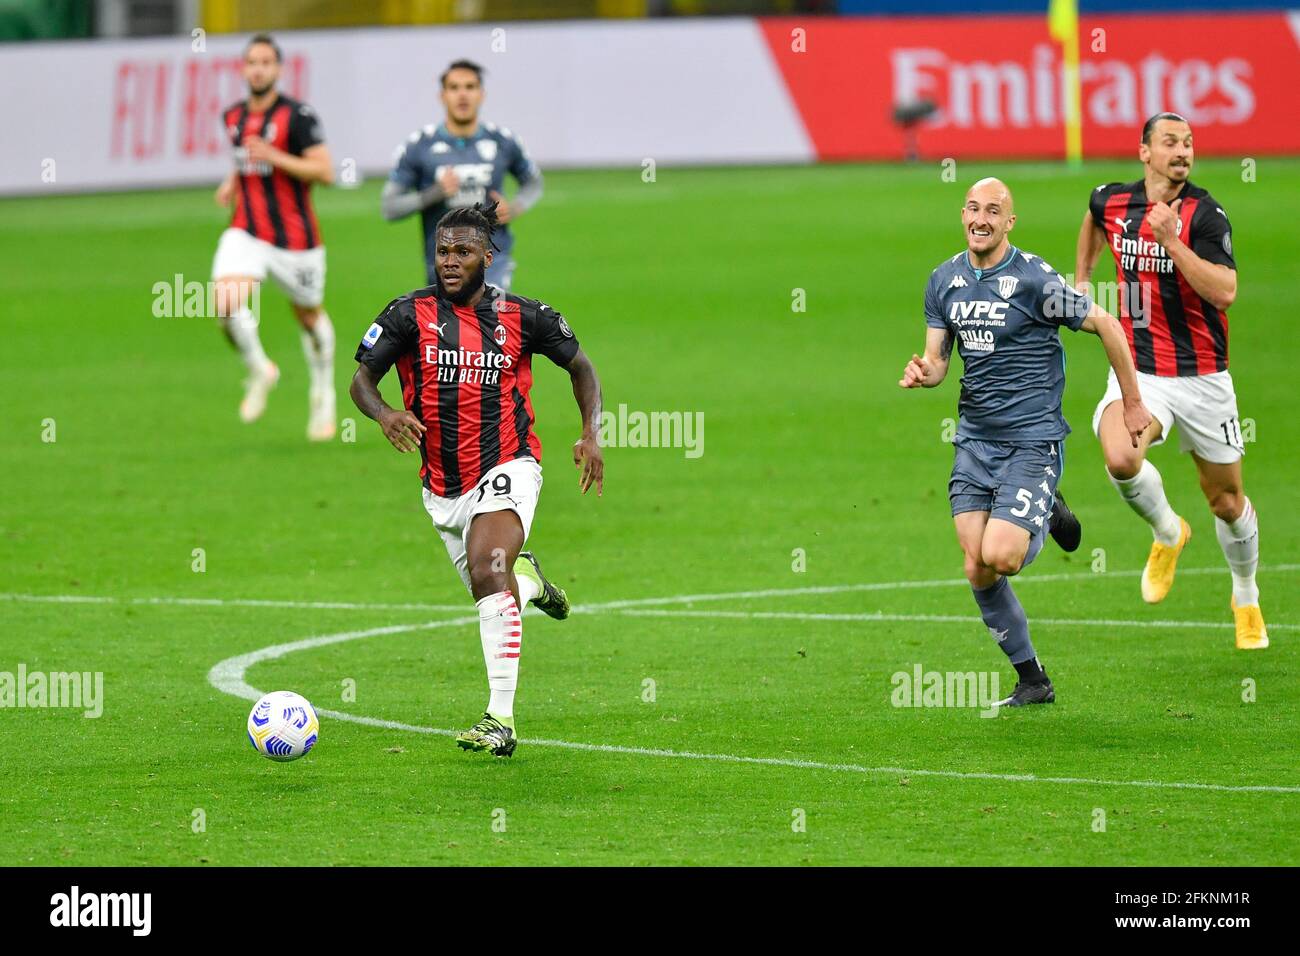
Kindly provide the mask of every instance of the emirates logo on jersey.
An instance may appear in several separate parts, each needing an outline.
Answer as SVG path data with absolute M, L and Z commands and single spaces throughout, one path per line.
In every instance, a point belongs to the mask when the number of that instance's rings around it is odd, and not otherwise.
M 514 366 L 514 356 L 503 353 L 488 353 L 460 348 L 441 348 L 427 343 L 424 347 L 424 364 L 436 366 L 436 382 L 452 384 L 483 384 L 494 385 L 500 383 L 500 375 L 503 370 L 508 371 Z
M 1159 242 L 1138 236 L 1127 236 L 1117 231 L 1112 234 L 1111 246 L 1120 268 L 1127 272 L 1133 271 L 1172 274 L 1174 270 L 1174 263 Z

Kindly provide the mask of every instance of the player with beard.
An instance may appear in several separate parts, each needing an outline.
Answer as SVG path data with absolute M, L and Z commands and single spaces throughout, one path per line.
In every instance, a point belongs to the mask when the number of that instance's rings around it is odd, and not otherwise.
M 1179 429 L 1181 450 L 1192 454 L 1203 493 L 1215 518 L 1216 533 L 1231 575 L 1237 649 L 1263 649 L 1269 645 L 1255 576 L 1259 560 L 1258 519 L 1243 486 L 1241 461 L 1244 451 L 1233 380 L 1228 370 L 1228 309 L 1236 298 L 1237 282 L 1229 219 L 1220 202 L 1189 180 L 1194 160 L 1193 133 L 1185 117 L 1169 112 L 1153 115 L 1143 127 L 1138 152 L 1145 174 L 1136 182 L 1103 184 L 1093 191 L 1077 242 L 1076 280 L 1083 289 L 1104 246 L 1110 246 L 1115 261 L 1123 326 L 1136 367 L 1141 395 L 1155 417 L 1135 448 L 1127 439 L 1114 374 L 1093 416 L 1110 480 L 1127 504 L 1150 526 L 1154 538 L 1141 579 L 1142 598 L 1150 604 L 1163 600 L 1173 585 L 1177 561 L 1191 534 L 1189 523 L 1174 512 L 1166 496 L 1160 473 L 1147 458 L 1148 447 L 1162 443 L 1175 425 Z
M 1027 617 L 1008 580 L 1035 559 L 1062 506 L 1056 487 L 1064 468 L 1065 439 L 1070 430 L 1062 413 L 1065 363 L 1059 328 L 1099 335 L 1124 397 L 1121 422 L 1134 444 L 1151 420 L 1138 395 L 1136 375 L 1118 320 L 1073 289 L 1048 263 L 1011 245 L 1007 237 L 1017 220 L 1010 190 L 998 179 L 984 179 L 971 186 L 961 213 L 967 248 L 933 270 L 923 299 L 927 328 L 925 356 L 913 355 L 899 383 L 904 388 L 935 387 L 945 379 L 954 342 L 964 361 L 954 459 L 948 490 L 957 537 L 965 556 L 965 572 L 986 625 L 1018 674 L 1013 694 L 998 704 L 1012 706 L 1054 702 L 1056 692 L 1031 643 Z
M 488 676 L 489 702 L 482 718 L 455 739 L 463 749 L 510 757 L 518 743 L 514 706 L 522 639 L 521 606 L 531 603 L 556 620 L 569 616 L 568 595 L 545 578 L 535 556 L 524 549 L 542 485 L 541 444 L 533 429 L 534 417 L 529 396 L 532 356 L 540 353 L 569 372 L 582 423 L 581 437 L 573 446 L 573 462 L 579 469 L 582 494 L 593 485 L 603 493 L 603 457 L 597 438 L 602 403 L 597 373 L 564 318 L 547 305 L 485 283 L 494 254 L 495 203 L 448 211 L 438 223 L 435 240 L 436 283 L 393 300 L 368 329 L 358 347 L 351 396 L 362 413 L 376 421 L 398 452 L 419 451 L 424 505 L 479 610 L 481 643 Z M 385 403 L 378 390 L 378 382 L 396 364 L 405 407 L 396 410 Z
M 514 237 L 508 224 L 529 210 L 543 195 L 543 175 L 518 138 L 508 129 L 480 119 L 480 110 L 484 99 L 483 68 L 470 60 L 456 60 L 440 76 L 441 98 L 446 114 L 440 126 L 429 125 L 412 133 L 407 142 L 396 149 L 396 164 L 381 196 L 382 215 L 391 222 L 421 212 L 428 283 L 435 283 L 435 225 L 448 210 L 495 202 L 498 226 L 492 242 L 496 249 L 487 270 L 487 282 L 508 292 L 514 271 L 513 247 Z M 520 188 L 509 201 L 502 195 L 506 174 L 514 178 Z
M 335 435 L 334 328 L 324 308 L 325 251 L 309 194 L 312 183 L 333 183 L 331 158 L 319 120 L 311 107 L 277 92 L 282 59 L 280 48 L 270 36 L 261 33 L 250 40 L 244 51 L 243 72 L 250 96 L 223 111 L 223 127 L 233 149 L 234 168 L 217 189 L 214 200 L 223 207 L 233 207 L 231 224 L 222 234 L 214 260 L 215 303 L 224 332 L 240 353 L 249 372 L 239 417 L 249 423 L 263 415 L 268 394 L 279 380 L 279 369 L 264 352 L 248 296 L 269 273 L 289 297 L 295 315 L 302 328 L 302 344 L 310 375 L 308 439 L 325 442 Z

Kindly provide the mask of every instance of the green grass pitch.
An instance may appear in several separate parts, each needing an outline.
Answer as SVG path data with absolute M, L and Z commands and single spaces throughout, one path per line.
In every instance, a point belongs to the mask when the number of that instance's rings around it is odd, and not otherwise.
M 480 715 L 486 694 L 476 626 L 451 622 L 474 612 L 422 510 L 413 457 L 398 456 L 341 393 L 340 414 L 359 419 L 354 442 L 306 443 L 306 375 L 296 330 L 278 289 L 263 292 L 263 340 L 284 376 L 259 424 L 237 421 L 242 366 L 208 319 L 153 316 L 154 283 L 206 278 L 223 220 L 206 189 L 0 202 L 0 261 L 5 262 L 0 534 L 0 670 L 103 672 L 104 715 L 92 720 L 66 709 L 0 709 L 0 864 L 1294 864 L 1300 861 L 1297 557 L 1294 378 L 1296 160 L 1261 160 L 1253 183 L 1235 162 L 1200 162 L 1195 175 L 1231 212 L 1242 287 L 1231 317 L 1231 359 L 1243 417 L 1255 422 L 1244 474 L 1262 523 L 1262 599 L 1274 646 L 1254 655 L 1234 651 L 1229 580 L 1190 460 L 1170 444 L 1153 452 L 1174 504 L 1195 530 L 1173 592 L 1160 607 L 1141 603 L 1137 578 L 1150 538 L 1108 485 L 1088 422 L 1106 371 L 1098 339 L 1068 335 L 1067 416 L 1074 426 L 1062 486 L 1085 525 L 1084 548 L 1068 557 L 1051 545 L 1017 584 L 1058 703 L 983 720 L 975 709 L 891 707 L 891 674 L 913 670 L 1011 672 L 979 620 L 964 582 L 945 495 L 958 384 L 916 394 L 896 387 L 903 363 L 924 342 L 921 295 L 931 267 L 963 246 L 957 215 L 965 183 L 996 172 L 1017 191 L 1016 243 L 1067 271 L 1090 187 L 1137 176 L 1136 162 L 1086 167 L 963 163 L 954 185 L 934 166 L 671 170 L 550 173 L 542 203 L 519 226 L 516 291 L 547 300 L 567 316 L 602 375 L 607 409 L 704 413 L 704 454 L 688 459 L 683 449 L 609 448 L 605 497 L 581 499 L 568 451 L 579 426 L 565 373 L 538 359 L 534 394 L 547 478 L 530 544 L 583 610 L 566 623 L 527 617 L 517 711 L 523 742 L 510 762 L 461 753 L 445 735 L 324 717 L 320 745 L 304 760 L 280 766 L 255 755 L 243 733 L 249 702 L 214 688 L 207 676 L 217 662 L 295 640 L 387 628 L 394 631 L 297 650 L 248 667 L 252 687 L 301 691 L 321 709 L 434 730 L 460 730 Z M 387 300 L 423 283 L 417 224 L 381 221 L 377 184 L 317 193 L 329 257 L 327 304 L 339 334 L 338 385 L 346 387 L 354 344 Z M 31 594 L 102 600 L 32 601 Z

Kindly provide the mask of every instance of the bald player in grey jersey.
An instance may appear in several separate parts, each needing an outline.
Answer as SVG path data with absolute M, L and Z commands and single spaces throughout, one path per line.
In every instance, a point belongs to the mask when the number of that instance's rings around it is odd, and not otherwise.
M 927 333 L 924 356 L 913 355 L 899 383 L 904 388 L 935 387 L 945 379 L 954 343 L 963 360 L 958 426 L 949 495 L 958 540 L 965 555 L 965 573 L 985 623 L 1018 674 L 1015 691 L 998 705 L 1018 706 L 1055 701 L 1054 689 L 1031 643 L 1026 615 L 1008 580 L 1036 558 L 1053 523 L 1065 510 L 1056 489 L 1064 464 L 1064 441 L 1070 430 L 1060 409 L 1064 387 L 1064 355 L 1058 329 L 1083 330 L 1099 336 L 1122 389 L 1124 422 L 1134 444 L 1152 419 L 1140 398 L 1134 365 L 1119 321 L 1075 289 L 1046 262 L 1011 245 L 1007 237 L 1016 220 L 1011 192 L 1002 181 L 989 177 L 972 185 L 961 213 L 967 248 L 933 270 L 924 297 Z

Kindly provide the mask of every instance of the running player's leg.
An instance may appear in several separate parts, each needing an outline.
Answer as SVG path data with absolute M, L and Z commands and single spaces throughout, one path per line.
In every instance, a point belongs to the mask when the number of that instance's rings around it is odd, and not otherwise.
M 1202 490 L 1215 517 L 1216 535 L 1231 572 L 1233 584 L 1231 605 L 1235 617 L 1237 647 L 1241 649 L 1261 649 L 1268 646 L 1268 636 L 1260 608 L 1260 599 L 1256 576 L 1259 559 L 1259 532 L 1257 515 L 1243 488 L 1241 461 L 1222 463 L 1208 461 L 1194 453 Z
M 1019 569 L 1028 547 L 1029 532 L 1022 530 L 1024 541 L 1019 544 L 1019 555 L 1005 547 L 1004 534 L 998 529 L 1005 521 L 989 521 L 1002 465 L 999 459 L 1009 453 L 1006 445 L 960 439 L 955 448 L 954 463 L 949 485 L 949 495 L 957 537 L 964 554 L 964 570 L 984 622 L 1019 676 L 1016 693 L 1007 702 L 1014 703 L 1045 702 L 1051 698 L 1051 684 L 1038 662 L 1036 653 L 1030 640 L 1027 619 L 1009 580 L 986 557 L 985 539 L 992 524 L 993 534 L 989 541 L 990 558 L 996 558 L 1002 567 Z
M 323 306 L 325 279 L 325 250 L 322 245 L 308 250 L 275 249 L 269 264 L 269 272 L 289 297 L 295 317 L 300 325 L 303 352 L 309 371 L 309 419 L 307 427 L 308 439 L 315 441 L 327 441 L 333 438 L 336 431 L 336 399 L 334 373 L 335 332 L 329 316 Z
M 1152 527 L 1154 539 L 1170 545 L 1176 544 L 1180 533 L 1179 518 L 1168 502 L 1160 473 L 1147 459 L 1148 448 L 1163 437 L 1163 424 L 1156 416 L 1139 440 L 1139 446 L 1134 448 L 1124 422 L 1122 403 L 1115 401 L 1108 404 L 1102 412 L 1098 432 L 1105 463 L 1111 482 L 1131 509 Z
M 1156 394 L 1156 384 L 1140 378 L 1144 383 L 1143 400 L 1154 417 L 1135 449 L 1124 424 L 1122 404 L 1117 400 L 1105 401 L 1096 418 L 1095 430 L 1101 443 L 1104 459 L 1111 482 L 1128 506 L 1151 526 L 1153 539 L 1141 580 L 1141 594 L 1147 603 L 1158 603 L 1167 595 L 1173 584 L 1177 561 L 1191 534 L 1190 526 L 1174 512 L 1166 496 L 1160 471 L 1146 458 L 1149 447 L 1162 441 L 1173 423 L 1173 413 L 1162 395 Z
M 266 275 L 266 262 L 257 240 L 242 229 L 229 228 L 223 232 L 213 264 L 214 305 L 224 333 L 240 354 L 249 372 L 245 395 L 240 407 L 240 418 L 248 423 L 260 417 L 264 409 L 267 395 L 278 379 L 278 369 L 265 353 L 258 334 L 258 319 L 250 306 L 250 300 L 259 283 Z
M 1203 493 L 1220 529 L 1234 535 L 1245 527 L 1234 529 L 1234 525 L 1244 521 L 1254 524 L 1254 512 L 1242 486 L 1242 466 L 1240 460 L 1229 463 L 1219 463 L 1208 461 L 1193 452 Z M 1240 596 L 1253 599 L 1258 597 L 1258 590 L 1253 579 L 1254 573 L 1252 568 L 1249 580 L 1242 580 L 1240 587 Z M 1257 563 L 1257 552 L 1249 556 L 1251 561 Z M 1256 528 L 1250 527 L 1251 537 L 1255 537 Z M 1225 555 L 1232 565 L 1232 559 L 1225 548 Z M 1234 580 L 1234 594 L 1239 593 Z M 1256 603 L 1251 599 L 1243 603 Z
M 310 379 L 309 392 L 309 419 L 307 430 L 310 441 L 326 441 L 332 439 L 336 431 L 336 396 L 334 378 L 335 333 L 329 316 L 321 306 L 302 306 L 294 304 L 292 309 L 302 329 L 301 337 L 304 357 L 308 366 Z
M 515 574 L 532 521 L 541 487 L 541 467 L 530 458 L 511 460 L 489 471 L 463 498 L 470 514 L 465 535 L 466 566 L 470 588 L 479 610 L 481 640 L 489 686 L 489 700 L 483 719 L 456 739 L 459 746 L 469 750 L 488 751 L 499 756 L 511 756 L 517 743 L 513 710 L 522 644 L 521 608 L 536 596 L 541 585 L 528 574 Z
M 524 542 L 524 531 L 519 516 L 512 511 L 502 510 L 477 515 L 472 519 L 466 539 L 470 587 L 479 611 L 480 634 L 489 687 L 489 699 L 483 718 L 457 738 L 458 745 L 467 750 L 488 751 L 499 756 L 511 756 L 517 742 L 513 710 L 522 644 L 522 627 L 517 580 L 512 569 Z
M 1054 692 L 1049 679 L 1040 664 L 1031 640 L 1026 614 L 1007 577 L 986 561 L 985 550 L 990 524 L 993 528 L 995 538 L 1000 536 L 997 527 L 1008 523 L 990 519 L 987 511 L 968 511 L 954 515 L 955 529 L 965 557 L 964 570 L 983 621 L 1019 676 L 1016 691 L 1006 702 L 1015 704 L 1054 701 Z M 1011 526 L 1023 535 L 1027 544 L 1028 533 Z
M 1035 557 L 1042 546 L 1042 535 L 1032 536 L 1026 529 L 1000 518 L 991 518 L 985 527 L 981 543 L 981 560 L 984 566 L 1003 576 L 1010 577 L 1019 573 L 1032 559 L 1029 555 L 1031 544 L 1038 544 L 1033 553 Z
M 1180 410 L 1179 423 L 1182 449 L 1191 452 L 1196 463 L 1201 487 L 1215 519 L 1217 538 L 1232 573 L 1233 589 L 1232 605 L 1236 626 L 1236 644 L 1239 649 L 1260 649 L 1268 646 L 1268 637 L 1260 607 L 1258 586 L 1255 579 L 1259 552 L 1258 520 L 1252 504 L 1244 492 L 1241 461 L 1244 451 L 1238 420 L 1237 402 L 1230 374 L 1225 371 L 1189 379 L 1184 385 L 1186 407 Z
M 504 545 L 492 539 L 501 537 L 492 526 L 492 515 L 486 516 L 475 533 L 476 553 L 486 547 L 490 559 L 486 563 L 480 558 L 475 577 L 470 574 L 469 545 L 470 533 L 474 526 L 473 508 L 478 492 L 477 488 L 455 498 L 437 497 L 426 489 L 423 494 L 424 505 L 447 549 L 449 558 L 466 587 L 477 598 L 497 587 L 495 603 L 491 597 L 479 601 L 481 641 L 489 677 L 490 697 L 487 711 L 472 727 L 457 736 L 456 744 L 466 750 L 487 751 L 503 756 L 512 754 L 516 743 L 512 711 L 514 687 L 517 683 L 517 663 L 521 640 L 511 634 L 521 634 L 517 612 L 519 594 L 511 591 L 511 580 L 492 579 L 505 564 L 508 542 Z M 506 518 L 513 517 L 512 513 L 501 511 L 493 514 Z M 515 613 L 511 614 L 503 598 L 509 598 Z M 500 648 L 501 643 L 515 643 L 514 648 Z M 508 694 L 508 706 L 500 698 Z M 502 626 L 508 623 L 515 626 L 507 630 Z M 492 555 L 496 548 L 501 548 L 499 555 Z M 522 525 L 517 516 L 513 523 Z

